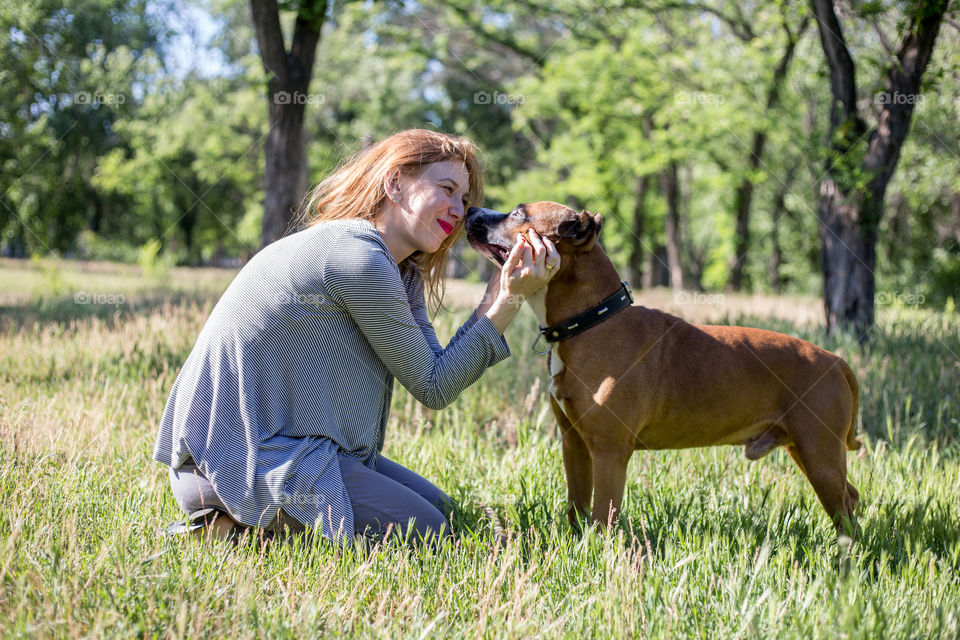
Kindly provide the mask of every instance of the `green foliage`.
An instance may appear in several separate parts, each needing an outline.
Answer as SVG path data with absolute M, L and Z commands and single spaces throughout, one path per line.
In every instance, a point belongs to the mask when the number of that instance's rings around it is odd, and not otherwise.
M 152 239 L 141 246 L 138 252 L 138 263 L 142 274 L 149 279 L 158 282 L 162 282 L 166 280 L 169 274 L 169 270 L 173 266 L 170 254 L 163 256 L 159 255 L 163 244 L 157 239 Z
M 136 87 L 148 82 L 161 29 L 143 1 L 83 0 L 66 2 L 32 1 L 5 5 L 0 12 L 0 183 L 3 203 L 0 235 L 21 254 L 73 249 L 78 232 L 87 227 L 96 231 L 126 208 L 122 198 L 101 198 L 90 185 L 98 157 L 120 145 L 113 123 L 136 110 Z
M 138 248 L 130 243 L 117 239 L 108 240 L 89 230 L 84 230 L 79 237 L 77 247 L 77 252 L 80 257 L 87 260 L 93 260 L 129 263 L 136 263 L 138 255 Z
M 62 296 L 66 293 L 66 284 L 63 275 L 63 265 L 57 256 L 44 257 L 36 254 L 31 257 L 31 263 L 41 272 L 41 281 L 34 291 L 35 297 L 42 299 L 56 298 Z
M 825 152 L 830 97 L 818 35 L 805 8 L 777 3 L 746 6 L 670 3 L 656 7 L 627 2 L 605 11 L 588 11 L 572 0 L 537 7 L 508 1 L 434 0 L 418 4 L 282 2 L 280 19 L 288 33 L 298 15 L 325 21 L 306 110 L 307 151 L 312 185 L 365 143 L 407 127 L 432 127 L 473 137 L 483 152 L 489 206 L 508 209 L 518 202 L 548 198 L 605 214 L 604 244 L 622 269 L 639 245 L 647 257 L 664 250 L 666 202 L 658 177 L 669 163 L 679 167 L 680 255 L 691 286 L 727 287 L 735 247 L 737 188 L 746 180 L 753 190 L 744 278 L 752 289 L 820 292 L 817 183 L 829 166 L 845 189 L 860 189 L 870 180 L 861 167 L 868 140 L 855 122 L 836 134 L 837 153 Z M 262 212 L 262 148 L 267 131 L 262 70 L 245 0 L 223 0 L 179 5 L 101 0 L 61 3 L 33 0 L 0 9 L 0 252 L 21 256 L 49 252 L 135 262 L 139 246 L 158 238 L 162 253 L 181 265 L 247 257 L 259 247 Z M 879 223 L 878 290 L 920 293 L 937 308 L 957 292 L 955 262 L 960 165 L 957 139 L 960 36 L 952 29 L 943 29 Z M 879 32 L 890 42 L 916 7 L 875 2 L 858 4 L 844 17 L 845 36 L 857 56 L 860 116 L 874 126 L 890 56 Z M 209 44 L 194 40 L 195 58 L 222 53 L 220 69 L 171 68 L 171 46 L 181 46 L 190 29 L 175 34 L 163 16 L 185 9 L 209 12 L 217 32 Z M 787 45 L 787 30 L 798 39 L 795 55 L 774 107 L 767 107 L 773 72 Z M 756 170 L 747 163 L 757 134 L 768 141 Z M 637 180 L 648 177 L 646 196 L 639 202 Z M 634 236 L 636 210 L 643 214 L 643 231 Z M 772 265 L 775 236 L 780 261 Z

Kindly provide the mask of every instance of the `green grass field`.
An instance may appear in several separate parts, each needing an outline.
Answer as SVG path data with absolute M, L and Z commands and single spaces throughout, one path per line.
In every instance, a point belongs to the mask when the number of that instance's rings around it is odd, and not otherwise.
M 863 451 L 848 456 L 850 478 L 862 495 L 858 513 L 864 536 L 850 547 L 841 547 L 810 486 L 782 450 L 750 464 L 739 447 L 634 454 L 620 526 L 607 533 L 573 537 L 564 518 L 566 492 L 560 449 L 544 391 L 545 364 L 529 352 L 535 320 L 526 310 L 507 333 L 514 356 L 498 365 L 443 412 L 424 409 L 398 388 L 384 453 L 433 480 L 462 505 L 453 523 L 459 542 L 434 553 L 419 553 L 394 544 L 366 550 L 299 538 L 263 547 L 248 539 L 241 545 L 159 537 L 157 529 L 180 517 L 163 467 L 151 460 L 157 423 L 176 375 L 231 271 L 177 270 L 145 282 L 135 270 L 115 266 L 1 261 L 0 274 L 0 629 L 4 636 L 166 636 L 565 637 L 960 638 L 960 317 L 914 309 L 882 309 L 869 349 L 860 351 L 851 337 L 825 337 L 816 322 L 816 300 L 723 297 L 719 303 L 673 305 L 676 314 L 771 328 L 807 338 L 846 357 L 860 378 Z M 440 335 L 451 335 L 483 287 L 455 282 L 437 324 Z M 500 547 L 480 503 L 496 511 L 510 538 Z M 638 303 L 663 307 L 675 302 L 667 292 L 640 293 Z

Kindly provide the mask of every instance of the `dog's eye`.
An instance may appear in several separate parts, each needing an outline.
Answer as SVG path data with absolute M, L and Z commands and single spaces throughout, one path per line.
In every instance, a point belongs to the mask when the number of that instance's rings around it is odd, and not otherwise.
M 523 218 L 524 214 L 518 210 L 516 209 L 509 214 L 513 217 Z

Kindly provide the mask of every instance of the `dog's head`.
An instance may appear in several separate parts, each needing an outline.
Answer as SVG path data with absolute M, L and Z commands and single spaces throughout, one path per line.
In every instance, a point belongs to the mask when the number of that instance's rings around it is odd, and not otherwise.
M 509 213 L 474 207 L 468 210 L 466 220 L 467 239 L 474 248 L 500 266 L 504 264 L 512 248 L 516 243 L 517 233 L 525 236 L 530 229 L 534 229 L 540 236 L 548 238 L 555 244 L 561 256 L 561 270 L 571 262 L 567 257 L 591 251 L 595 245 L 602 223 L 602 215 L 572 209 L 554 202 L 538 202 L 518 205 Z

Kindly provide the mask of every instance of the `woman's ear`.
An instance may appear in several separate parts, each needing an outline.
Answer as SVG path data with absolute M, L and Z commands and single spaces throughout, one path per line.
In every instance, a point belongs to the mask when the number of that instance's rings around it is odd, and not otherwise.
M 383 185 L 384 192 L 387 198 L 397 203 L 402 195 L 400 176 L 400 167 L 394 167 L 388 171 L 384 178 Z

